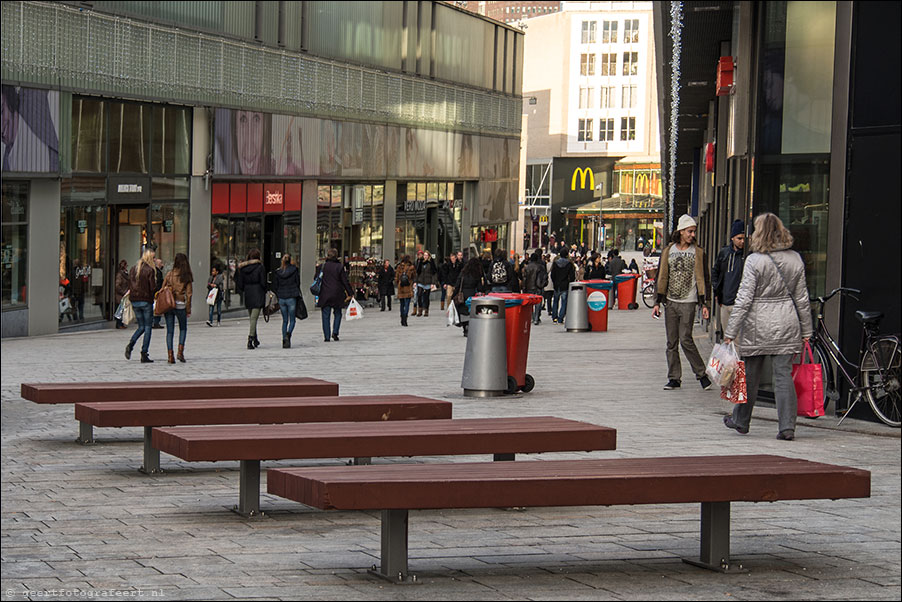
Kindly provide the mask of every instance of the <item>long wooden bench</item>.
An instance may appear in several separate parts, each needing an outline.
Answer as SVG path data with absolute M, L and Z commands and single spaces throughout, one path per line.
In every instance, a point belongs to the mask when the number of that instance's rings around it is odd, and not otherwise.
M 329 396 L 339 395 L 337 383 L 306 377 L 281 377 L 277 378 L 193 380 L 179 381 L 90 382 L 22 383 L 20 389 L 21 398 L 40 404 L 54 404 L 92 402 L 215 399 Z M 88 443 L 93 441 L 93 433 L 89 424 L 81 424 L 77 442 Z
M 552 417 L 531 417 L 380 422 L 376 423 L 329 423 L 246 426 L 153 428 L 152 447 L 187 461 L 240 460 L 240 484 L 238 512 L 244 515 L 259 514 L 260 464 L 262 460 L 307 459 L 353 457 L 356 464 L 369 464 L 371 457 L 483 454 L 493 454 L 495 460 L 513 460 L 516 453 L 611 450 L 616 448 L 616 429 Z
M 80 423 L 95 427 L 144 427 L 144 461 L 141 471 L 149 473 L 160 472 L 160 451 L 152 445 L 151 429 L 158 426 L 343 422 L 424 419 L 451 419 L 453 406 L 450 402 L 409 395 L 371 395 L 367 396 L 283 397 L 261 399 L 254 398 L 242 399 L 178 400 L 79 403 L 75 405 L 75 417 Z
M 701 542 L 699 559 L 685 561 L 717 571 L 734 572 L 743 570 L 730 559 L 730 502 L 771 502 L 782 500 L 857 498 L 870 497 L 870 472 L 862 470 L 770 455 L 715 456 L 522 462 L 503 466 L 492 463 L 435 464 L 404 466 L 395 465 L 269 469 L 267 475 L 267 492 L 320 509 L 382 511 L 382 544 L 380 576 L 397 582 L 408 578 L 407 538 L 409 509 L 434 509 L 611 505 L 701 503 Z

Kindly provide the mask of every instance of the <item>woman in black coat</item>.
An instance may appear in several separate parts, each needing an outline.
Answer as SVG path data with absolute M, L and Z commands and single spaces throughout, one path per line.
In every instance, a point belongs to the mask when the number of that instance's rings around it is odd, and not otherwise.
M 265 272 L 261 259 L 261 255 L 259 249 L 254 248 L 249 251 L 247 260 L 239 264 L 236 276 L 236 290 L 244 295 L 244 303 L 249 315 L 249 331 L 247 349 L 254 349 L 260 345 L 257 335 L 257 322 L 265 302 L 266 283 Z
M 331 331 L 331 340 L 339 341 L 339 332 L 342 315 L 342 309 L 350 298 L 353 297 L 353 290 L 350 284 L 347 273 L 338 258 L 338 251 L 332 247 L 327 253 L 327 257 L 321 268 L 321 288 L 317 304 L 321 309 L 324 341 L 329 343 Z M 330 321 L 330 315 L 334 315 L 334 321 Z
M 391 311 L 391 297 L 395 294 L 394 287 L 394 283 L 395 271 L 388 259 L 386 259 L 378 273 L 378 287 L 380 303 L 380 311 L 386 311 L 386 303 L 389 311 Z
M 485 284 L 483 266 L 481 259 L 473 257 L 466 263 L 461 271 L 456 283 L 454 284 L 453 299 L 461 298 L 461 301 L 456 303 L 457 310 L 460 317 L 464 336 L 468 335 L 468 322 L 469 310 L 466 304 L 467 299 L 485 290 Z

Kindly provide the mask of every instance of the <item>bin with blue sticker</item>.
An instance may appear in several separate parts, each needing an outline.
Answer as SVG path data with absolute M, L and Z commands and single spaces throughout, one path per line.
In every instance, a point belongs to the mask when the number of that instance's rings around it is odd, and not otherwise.
M 534 377 L 526 373 L 532 313 L 535 305 L 542 303 L 543 299 L 541 295 L 518 293 L 488 293 L 487 296 L 505 300 L 505 309 L 508 386 L 506 393 L 512 394 L 518 391 L 529 392 L 535 387 Z
M 591 332 L 606 332 L 608 328 L 608 312 L 610 308 L 614 284 L 608 280 L 588 280 L 583 282 L 586 288 L 589 324 Z
M 638 305 L 636 302 L 637 284 L 638 274 L 623 274 L 614 276 L 614 285 L 617 286 L 617 297 L 618 309 L 622 310 L 633 309 L 637 309 Z

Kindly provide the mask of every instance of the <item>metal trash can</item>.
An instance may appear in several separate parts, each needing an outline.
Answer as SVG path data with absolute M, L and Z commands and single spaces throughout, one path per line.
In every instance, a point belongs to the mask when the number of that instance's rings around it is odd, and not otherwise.
M 474 297 L 468 300 L 470 316 L 468 336 L 461 384 L 465 396 L 474 397 L 490 397 L 503 395 L 508 387 L 506 341 L 505 299 L 490 297 Z
M 564 324 L 567 332 L 585 332 L 590 330 L 588 318 L 587 301 L 587 295 L 585 283 L 580 281 L 570 283 L 568 295 L 566 312 Z

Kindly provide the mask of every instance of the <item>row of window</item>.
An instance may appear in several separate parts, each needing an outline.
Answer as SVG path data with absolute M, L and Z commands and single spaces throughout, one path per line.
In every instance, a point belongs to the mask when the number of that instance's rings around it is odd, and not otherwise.
M 606 53 L 600 55 L 600 75 L 605 76 L 613 76 L 617 75 L 617 53 Z M 623 52 L 622 75 L 637 75 L 639 62 L 638 57 L 638 52 Z M 596 54 L 584 53 L 580 57 L 580 74 L 584 76 L 592 76 L 596 75 Z
M 635 108 L 637 103 L 638 93 L 637 85 L 625 85 L 621 87 L 621 101 L 620 108 Z M 616 94 L 616 86 L 602 86 L 600 91 L 598 108 L 607 109 L 617 108 L 615 100 Z M 596 108 L 594 100 L 595 88 L 587 87 L 581 87 L 579 95 L 579 109 L 589 109 Z
M 620 119 L 620 141 L 631 141 L 636 139 L 636 117 L 624 117 Z M 578 130 L 578 142 L 594 142 L 594 119 L 589 118 L 587 119 L 579 119 Z M 599 136 L 598 141 L 615 141 L 614 118 L 604 118 L 599 120 Z
M 639 43 L 639 19 L 627 19 L 623 21 L 623 43 Z M 601 43 L 618 43 L 618 35 L 619 21 L 608 21 L 606 20 L 602 22 L 602 28 Z M 596 43 L 597 21 L 583 21 L 581 32 L 581 44 L 587 44 Z

